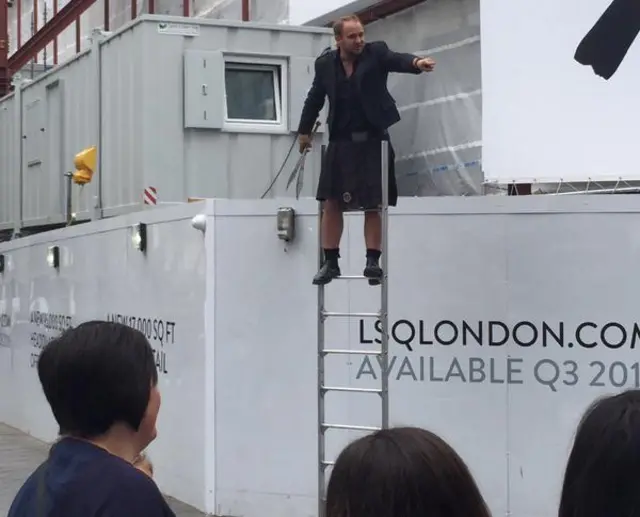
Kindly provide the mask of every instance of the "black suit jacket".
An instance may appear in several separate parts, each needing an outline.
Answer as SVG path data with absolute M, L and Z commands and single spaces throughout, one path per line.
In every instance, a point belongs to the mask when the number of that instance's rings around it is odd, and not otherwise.
M 381 130 L 385 130 L 401 119 L 394 99 L 387 89 L 387 79 L 390 72 L 413 74 L 421 74 L 420 70 L 413 66 L 413 61 L 417 56 L 411 54 L 394 52 L 382 41 L 366 43 L 360 58 L 360 61 L 354 75 L 361 98 L 364 111 L 370 123 Z M 335 64 L 338 50 L 327 49 L 315 60 L 315 75 L 304 104 L 298 129 L 298 134 L 310 134 L 313 126 L 325 102 L 325 98 L 329 97 L 329 110 L 327 122 L 330 132 L 334 117 L 336 74 Z

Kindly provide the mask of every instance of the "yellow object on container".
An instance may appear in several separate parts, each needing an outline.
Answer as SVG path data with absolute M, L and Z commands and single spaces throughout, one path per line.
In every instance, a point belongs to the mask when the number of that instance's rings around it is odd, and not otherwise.
M 76 170 L 73 174 L 73 180 L 75 184 L 83 185 L 90 182 L 95 171 L 97 159 L 97 148 L 93 146 L 82 151 L 75 156 L 74 163 Z

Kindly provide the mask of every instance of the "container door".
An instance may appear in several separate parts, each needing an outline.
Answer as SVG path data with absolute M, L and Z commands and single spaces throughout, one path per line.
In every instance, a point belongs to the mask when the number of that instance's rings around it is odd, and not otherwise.
M 58 223 L 66 218 L 67 196 L 67 181 L 64 175 L 65 169 L 64 129 L 63 86 L 61 80 L 56 80 L 47 85 L 46 95 L 47 115 L 46 128 L 47 140 L 47 166 L 51 190 L 51 215 Z

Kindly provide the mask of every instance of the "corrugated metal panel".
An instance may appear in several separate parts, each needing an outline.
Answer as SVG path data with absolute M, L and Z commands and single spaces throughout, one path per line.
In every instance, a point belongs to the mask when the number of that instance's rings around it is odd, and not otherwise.
M 23 189 L 22 196 L 22 217 L 24 226 L 33 226 L 62 223 L 65 219 L 66 189 L 64 173 L 73 170 L 73 158 L 77 152 L 95 143 L 94 123 L 91 116 L 95 96 L 94 79 L 91 75 L 91 54 L 86 52 L 58 68 L 40 77 L 22 88 L 23 123 L 22 156 Z M 86 211 L 86 198 L 75 210 Z
M 20 164 L 15 161 L 15 152 L 16 116 L 14 94 L 4 98 L 0 103 L 0 229 L 9 229 L 13 227 L 17 208 L 16 187 L 20 177 L 18 168 Z
M 131 30 L 125 31 L 106 41 L 101 48 L 102 71 L 101 76 L 102 85 L 101 138 L 102 203 L 105 208 L 117 210 L 132 205 L 138 205 L 142 199 L 144 164 L 143 145 L 144 121 L 143 116 L 145 91 L 151 88 L 165 90 L 162 81 L 156 84 L 150 83 L 145 75 L 147 71 L 147 65 L 144 60 L 146 42 L 142 31 L 136 26 Z M 159 145 L 174 145 L 165 139 L 159 138 Z M 181 104 L 178 97 L 171 102 Z M 158 131 L 151 127 L 150 131 Z
M 303 98 L 311 82 L 314 58 L 331 42 L 330 30 L 221 21 L 196 21 L 192 19 L 144 16 L 100 43 L 100 51 L 89 49 L 71 61 L 45 74 L 21 89 L 25 139 L 5 120 L 0 120 L 0 134 L 13 134 L 22 144 L 23 204 L 23 225 L 31 226 L 64 222 L 66 202 L 65 172 L 73 169 L 74 156 L 87 147 L 97 145 L 100 155 L 97 175 L 92 183 L 82 188 L 74 185 L 73 209 L 80 219 L 89 217 L 100 193 L 104 217 L 142 209 L 142 190 L 150 185 L 157 189 L 159 202 L 186 202 L 188 197 L 256 198 L 264 193 L 293 143 Z M 254 63 L 263 58 L 281 59 L 283 64 L 278 82 L 282 92 L 281 127 L 273 129 L 227 128 L 223 120 L 193 129 L 185 118 L 185 102 L 193 103 L 194 109 L 225 114 L 225 72 L 185 75 L 186 51 L 206 51 L 209 56 L 221 51 L 225 59 L 243 60 Z M 306 183 L 302 195 L 313 196 L 319 168 L 319 148 L 318 144 L 306 167 Z M 294 149 L 282 174 L 268 197 L 285 195 L 286 179 L 298 156 Z M 11 192 L 3 188 L 0 192 L 0 215 L 10 220 Z M 185 23 L 196 31 L 189 35 L 179 33 Z M 240 93 L 242 99 L 247 91 L 230 88 L 229 95 Z M 16 161 L 13 148 L 5 153 Z

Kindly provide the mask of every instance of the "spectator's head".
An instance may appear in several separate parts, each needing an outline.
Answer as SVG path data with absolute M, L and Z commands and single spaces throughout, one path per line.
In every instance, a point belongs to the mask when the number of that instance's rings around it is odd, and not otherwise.
M 354 441 L 342 451 L 335 463 L 328 487 L 326 517 L 491 517 L 488 508 L 472 476 L 464 462 L 446 442 L 431 432 L 417 428 L 406 427 L 382 430 Z
M 151 346 L 141 332 L 122 324 L 100 321 L 90 321 L 68 330 L 45 347 L 38 360 L 38 374 L 44 393 L 58 424 L 61 435 L 97 441 L 111 435 L 118 441 L 125 441 L 138 452 L 144 449 L 156 436 L 156 421 L 160 405 L 160 395 L 157 388 L 157 371 Z
M 567 463 L 558 515 L 562 517 L 575 517 L 628 516 L 640 514 L 640 493 L 638 479 L 640 471 L 640 390 L 629 390 L 613 396 L 609 396 L 596 400 L 585 412 L 578 427 L 573 446 Z

